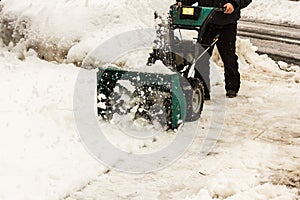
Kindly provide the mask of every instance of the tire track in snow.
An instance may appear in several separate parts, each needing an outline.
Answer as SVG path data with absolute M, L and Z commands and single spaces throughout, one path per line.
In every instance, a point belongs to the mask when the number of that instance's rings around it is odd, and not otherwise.
M 276 60 L 282 60 L 286 62 L 295 64 L 300 65 L 300 25 L 279 24 L 269 23 L 257 20 L 253 21 L 241 19 L 238 25 L 238 36 L 249 38 L 254 45 L 258 47 L 258 52 L 260 53 L 267 54 Z

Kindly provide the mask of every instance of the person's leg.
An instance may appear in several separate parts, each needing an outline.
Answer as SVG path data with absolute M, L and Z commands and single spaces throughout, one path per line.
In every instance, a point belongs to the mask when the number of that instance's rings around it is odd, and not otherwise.
M 213 48 L 212 46 L 201 58 L 200 58 L 196 64 L 196 69 L 203 79 L 205 83 L 204 90 L 205 95 L 205 99 L 209 100 L 210 98 L 210 66 L 209 68 L 210 63 L 209 61 L 212 54 Z M 216 34 L 212 25 L 209 26 L 208 25 L 202 37 L 200 42 L 201 42 L 201 49 L 200 54 L 205 50 L 211 45 Z
M 236 54 L 235 55 L 236 47 L 236 42 L 237 24 L 233 24 L 231 25 L 225 26 L 217 30 L 220 34 L 219 39 L 217 43 L 217 47 L 224 65 L 225 77 L 225 88 L 227 92 L 230 91 L 234 91 L 236 94 L 239 90 L 240 86 L 240 75 L 238 69 L 238 61 L 237 63 L 238 58 Z

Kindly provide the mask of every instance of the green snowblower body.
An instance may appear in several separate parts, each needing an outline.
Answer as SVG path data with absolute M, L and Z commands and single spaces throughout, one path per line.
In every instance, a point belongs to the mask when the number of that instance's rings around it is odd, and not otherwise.
M 164 64 L 169 63 L 176 66 L 165 66 L 174 70 L 174 73 L 166 74 L 143 72 L 129 70 L 113 67 L 100 67 L 97 76 L 97 89 L 98 115 L 109 121 L 114 113 L 120 113 L 129 112 L 133 105 L 127 107 L 120 104 L 114 99 L 122 101 L 120 87 L 124 94 L 124 87 L 132 102 L 137 96 L 142 94 L 142 101 L 137 105 L 139 114 L 135 117 L 144 116 L 151 120 L 152 115 L 161 115 L 162 111 L 165 115 L 166 120 L 162 120 L 170 128 L 175 129 L 188 118 L 191 118 L 189 111 L 195 107 L 199 119 L 204 100 L 203 96 L 203 87 L 198 87 L 203 80 L 192 80 L 193 83 L 187 81 L 186 77 L 184 77 L 177 71 L 175 56 L 167 56 L 162 53 L 164 50 L 159 49 L 150 54 L 148 63 L 155 63 L 156 60 L 162 60 Z M 172 30 L 179 29 L 197 30 L 200 33 L 205 24 L 207 23 L 216 9 L 211 7 L 200 7 L 186 6 L 178 7 L 173 4 L 170 8 L 169 18 L 170 22 L 169 26 Z M 169 62 L 164 62 L 166 58 L 172 60 Z M 193 101 L 200 105 L 193 106 Z M 196 94 L 196 100 L 193 98 Z M 115 87 L 119 87 L 117 91 Z M 152 102 L 148 101 L 150 98 Z
M 192 29 L 197 28 L 195 29 L 200 29 L 203 25 L 208 19 L 208 17 L 217 9 L 213 7 L 200 7 L 186 6 L 182 6 L 177 9 L 174 7 L 172 7 L 170 12 L 172 19 L 173 25 L 175 28 Z
M 166 101 L 164 105 L 164 109 L 171 114 L 166 122 L 171 128 L 176 128 L 185 120 L 187 103 L 179 80 L 179 76 L 175 73 L 169 74 L 161 74 L 144 72 L 132 71 L 124 70 L 124 69 L 108 67 L 109 68 L 99 68 L 97 76 L 98 83 L 97 90 L 97 94 L 103 94 L 108 97 L 112 95 L 117 84 L 122 84 L 123 87 L 133 87 L 134 89 L 130 91 L 127 88 L 127 93 L 130 97 L 134 97 L 135 93 L 140 92 L 144 93 L 142 98 L 152 98 L 149 95 L 153 95 L 157 93 L 165 93 L 170 94 L 169 101 Z M 109 106 L 99 111 L 99 108 L 98 113 L 104 116 L 108 116 L 110 114 L 106 112 L 114 112 L 113 110 L 109 110 Z M 123 83 L 127 80 L 130 82 L 130 86 L 129 86 Z M 161 98 L 165 98 L 165 96 L 160 95 Z M 146 95 L 146 92 L 150 92 L 150 94 Z M 109 100 L 105 98 L 104 101 Z

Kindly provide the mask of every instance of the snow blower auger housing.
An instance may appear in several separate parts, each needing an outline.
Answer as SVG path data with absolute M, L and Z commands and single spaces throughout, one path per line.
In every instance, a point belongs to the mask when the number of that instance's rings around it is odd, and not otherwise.
M 205 81 L 196 69 L 195 75 L 190 76 L 188 72 L 202 54 L 199 42 L 201 38 L 206 25 L 217 8 L 186 6 L 179 7 L 171 5 L 168 19 L 164 20 L 155 13 L 155 20 L 160 19 L 161 21 L 157 23 L 156 30 L 157 37 L 154 41 L 154 46 L 153 51 L 148 59 L 147 65 L 153 65 L 157 60 L 161 60 L 165 67 L 169 68 L 172 72 L 171 74 L 142 72 L 127 70 L 114 67 L 100 67 L 97 76 L 97 91 L 98 115 L 107 120 L 112 119 L 114 113 L 123 114 L 134 113 L 134 120 L 141 117 L 150 121 L 157 120 L 164 126 L 172 129 L 176 129 L 185 121 L 192 121 L 198 119 L 202 111 L 204 100 Z M 181 29 L 194 30 L 198 31 L 197 43 L 191 40 L 181 40 L 173 34 L 175 29 Z M 190 60 L 186 59 L 189 56 Z
M 142 117 L 150 121 L 157 120 L 163 125 L 169 127 L 167 128 L 176 129 L 183 122 L 186 116 L 186 102 L 180 83 L 179 77 L 176 73 L 164 74 L 160 74 L 144 72 L 130 71 L 113 67 L 109 67 L 105 68 L 100 68 L 97 75 L 98 113 L 100 115 L 105 119 L 110 120 L 114 113 L 123 114 L 127 114 L 133 111 L 135 119 Z

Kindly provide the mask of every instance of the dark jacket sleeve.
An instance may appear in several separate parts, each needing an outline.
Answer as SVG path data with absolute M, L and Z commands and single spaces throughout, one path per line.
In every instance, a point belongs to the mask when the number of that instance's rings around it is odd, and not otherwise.
M 227 2 L 232 4 L 233 5 L 235 10 L 239 8 L 241 6 L 239 4 L 240 0 L 228 0 Z
M 239 8 L 240 9 L 247 7 L 252 1 L 253 0 L 229 0 L 230 4 L 231 2 L 235 8 Z
M 183 5 L 191 5 L 199 1 L 197 0 L 179 0 L 181 1 Z
M 253 1 L 251 0 L 240 0 L 240 7 L 241 9 L 246 7 Z

